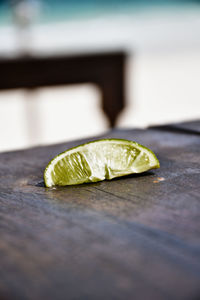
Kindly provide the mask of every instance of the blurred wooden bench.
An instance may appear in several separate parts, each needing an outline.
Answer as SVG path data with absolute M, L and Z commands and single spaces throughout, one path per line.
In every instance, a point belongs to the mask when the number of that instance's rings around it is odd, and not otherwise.
M 0 90 L 22 88 L 30 89 L 33 88 L 64 85 L 69 84 L 92 83 L 96 84 L 100 89 L 102 93 L 102 108 L 108 119 L 110 127 L 114 127 L 119 114 L 125 106 L 125 80 L 124 76 L 126 56 L 124 52 L 112 52 L 107 53 L 102 53 L 78 55 L 35 56 L 4 58 L 0 58 Z

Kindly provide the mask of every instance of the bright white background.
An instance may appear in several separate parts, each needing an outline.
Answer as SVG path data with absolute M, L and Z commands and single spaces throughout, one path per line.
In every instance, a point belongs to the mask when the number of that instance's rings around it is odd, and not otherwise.
M 42 25 L 35 25 L 30 34 L 29 48 L 35 53 L 57 52 L 74 53 L 91 52 L 104 50 L 123 49 L 130 53 L 127 62 L 127 107 L 119 118 L 118 127 L 144 127 L 151 125 L 195 119 L 200 118 L 200 10 L 197 6 L 189 9 L 175 10 L 156 10 L 143 13 L 121 15 L 99 18 Z M 10 92 L 0 92 L 0 151 L 11 150 L 41 144 L 55 143 L 102 133 L 107 127 L 106 119 L 100 109 L 100 92 L 94 85 L 81 85 L 57 88 L 40 89 L 31 94 L 22 90 Z M 11 26 L 2 26 L 0 30 L 0 55 L 12 55 L 20 50 L 15 29 Z

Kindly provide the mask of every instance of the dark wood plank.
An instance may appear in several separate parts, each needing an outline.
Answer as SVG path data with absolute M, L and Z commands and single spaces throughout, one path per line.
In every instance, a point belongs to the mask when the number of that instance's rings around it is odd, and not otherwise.
M 178 123 L 166 124 L 168 125 L 155 126 L 149 127 L 152 129 L 168 131 L 173 132 L 171 131 L 182 133 L 180 132 L 187 134 L 195 134 L 200 135 L 200 121 L 196 120 L 195 121 L 185 122 Z
M 102 95 L 102 108 L 108 118 L 109 124 L 113 128 L 115 125 L 119 114 L 125 106 L 125 67 L 126 55 L 123 51 L 114 52 L 96 53 L 73 55 L 41 56 L 11 57 L 13 58 L 0 58 L 0 69 L 1 71 L 0 90 L 8 89 L 25 88 L 31 89 L 40 87 L 55 86 L 70 84 L 89 83 L 94 83 L 100 88 Z
M 115 137 L 132 139 L 144 144 L 156 152 L 161 162 L 161 168 L 141 175 L 135 175 L 104 182 L 52 189 L 48 189 L 43 186 L 42 174 L 46 163 L 56 154 L 83 141 L 78 141 L 46 147 L 40 147 L 22 151 L 4 153 L 0 155 L 0 279 L 0 295 L 8 299 L 79 299 L 200 299 L 200 188 L 199 184 L 200 166 L 199 151 L 200 141 L 199 136 L 150 129 L 148 130 L 113 130 L 103 137 Z

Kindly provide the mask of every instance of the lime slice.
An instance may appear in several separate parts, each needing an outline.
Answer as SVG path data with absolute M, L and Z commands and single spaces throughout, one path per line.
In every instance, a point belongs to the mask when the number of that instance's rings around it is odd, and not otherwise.
M 109 180 L 118 177 L 134 173 L 141 173 L 148 170 L 160 167 L 159 161 L 151 150 L 135 142 L 121 139 L 103 139 L 90 142 L 70 149 L 56 156 L 47 166 L 44 172 L 44 181 L 47 188 L 56 185 L 60 186 L 80 184 L 84 183 L 101 181 L 105 179 Z

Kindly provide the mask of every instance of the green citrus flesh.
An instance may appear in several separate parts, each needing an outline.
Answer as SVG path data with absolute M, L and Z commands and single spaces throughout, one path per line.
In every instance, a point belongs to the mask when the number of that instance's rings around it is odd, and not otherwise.
M 53 159 L 50 162 L 47 166 L 44 172 L 44 181 L 46 187 L 72 185 L 101 181 L 106 179 L 109 180 L 118 177 L 136 173 L 141 173 L 151 169 L 159 168 L 160 166 L 158 159 L 151 150 L 133 141 L 118 139 L 103 139 L 90 142 L 70 149 L 58 155 Z

